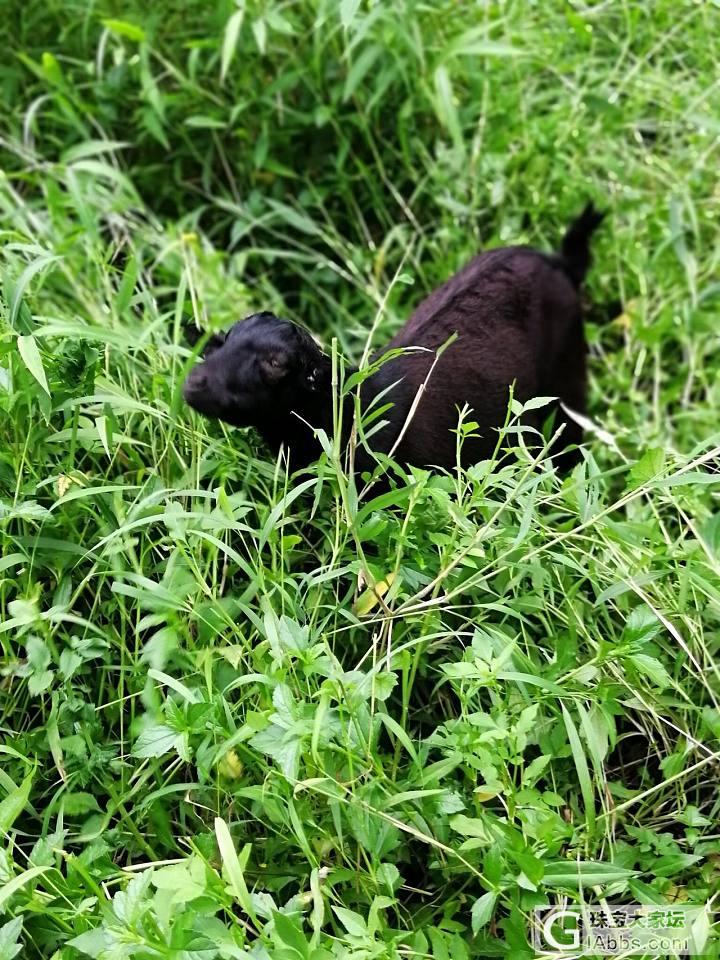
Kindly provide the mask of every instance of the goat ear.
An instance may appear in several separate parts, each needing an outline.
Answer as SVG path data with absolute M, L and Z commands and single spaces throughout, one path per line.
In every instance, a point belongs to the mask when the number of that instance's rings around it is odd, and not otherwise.
M 220 333 L 218 334 L 213 334 L 206 343 L 202 351 L 203 358 L 206 358 L 219 349 L 224 345 L 226 338 L 226 333 Z
M 203 331 L 198 328 L 193 322 L 186 322 L 183 326 L 183 331 L 187 342 L 191 348 L 194 348 L 203 336 Z M 226 337 L 226 333 L 222 332 L 218 334 L 212 334 L 203 348 L 202 353 L 204 357 L 218 349 L 224 344 Z

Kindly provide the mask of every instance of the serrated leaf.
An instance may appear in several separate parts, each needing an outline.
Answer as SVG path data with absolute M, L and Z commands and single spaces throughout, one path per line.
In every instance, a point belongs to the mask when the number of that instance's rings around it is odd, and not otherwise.
M 0 960 L 11 960 L 18 955 L 23 948 L 23 944 L 19 942 L 23 924 L 23 918 L 19 916 L 0 926 Z
M 626 490 L 631 491 L 640 487 L 657 477 L 662 471 L 666 461 L 665 451 L 661 448 L 651 448 L 646 451 L 639 461 L 635 463 L 629 472 L 627 481 Z
M 281 646 L 284 650 L 290 652 L 300 652 L 308 648 L 309 644 L 309 628 L 300 624 L 286 615 L 283 614 L 280 618 L 278 624 L 278 634 Z
M 171 751 L 175 746 L 179 736 L 177 731 L 163 724 L 158 724 L 149 727 L 140 734 L 133 750 L 133 755 L 139 758 L 158 758 Z
M 638 644 L 646 642 L 656 636 L 662 630 L 662 625 L 653 611 L 647 605 L 643 604 L 632 610 L 627 619 L 623 634 L 623 641 Z
M 295 703 L 292 692 L 288 685 L 284 684 L 278 684 L 273 691 L 272 698 L 277 716 L 272 719 L 280 725 L 288 729 L 292 727 L 294 723 L 294 715 Z
M 672 679 L 663 664 L 656 658 L 647 655 L 639 654 L 632 654 L 629 659 L 634 665 L 652 681 L 655 686 L 662 690 L 672 685 Z
M 285 776 L 293 783 L 297 778 L 302 744 L 302 738 L 275 723 L 271 724 L 256 734 L 249 742 L 250 746 L 276 760 Z
M 69 679 L 83 663 L 82 658 L 72 650 L 66 649 L 60 654 L 60 672 L 64 679 Z
M 386 671 L 382 671 L 375 674 L 371 675 L 373 679 L 371 685 L 372 695 L 376 701 L 384 702 L 390 696 L 398 681 L 398 677 L 396 673 Z
M 152 870 L 146 870 L 132 878 L 124 889 L 117 892 L 114 896 L 112 902 L 113 915 L 125 925 L 129 927 L 135 926 L 149 908 L 148 895 L 152 874 Z
M 172 895 L 172 904 L 179 904 L 189 902 L 205 894 L 206 890 L 206 868 L 200 857 L 192 856 L 188 859 L 178 864 L 173 864 L 153 871 L 152 882 L 157 889 L 170 891 Z

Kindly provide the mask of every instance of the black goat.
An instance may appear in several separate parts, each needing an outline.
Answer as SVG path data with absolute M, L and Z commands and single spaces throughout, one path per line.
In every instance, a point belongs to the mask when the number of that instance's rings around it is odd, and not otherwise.
M 382 416 L 388 422 L 371 437 L 372 450 L 387 453 L 404 464 L 450 468 L 455 465 L 458 409 L 467 403 L 479 429 L 463 443 L 461 460 L 463 467 L 492 455 L 497 442 L 497 430 L 505 421 L 511 384 L 516 399 L 524 402 L 535 396 L 555 396 L 573 410 L 584 411 L 586 387 L 586 352 L 579 289 L 590 263 L 590 237 L 603 217 L 590 203 L 565 234 L 558 255 L 519 246 L 497 249 L 480 254 L 424 300 L 384 350 L 377 351 L 374 360 L 393 348 L 425 347 L 390 358 L 361 384 L 361 403 L 363 411 L 380 395 L 379 404 L 393 404 Z M 331 363 L 307 332 L 296 325 L 264 311 L 234 325 L 227 334 L 214 335 L 205 348 L 205 361 L 191 371 L 184 385 L 184 397 L 191 408 L 236 426 L 257 428 L 275 453 L 284 445 L 294 470 L 315 460 L 322 450 L 313 430 L 320 428 L 332 435 Z M 558 409 L 556 422 L 564 423 L 560 451 L 582 440 L 582 429 Z M 342 414 L 346 440 L 352 419 L 352 400 L 348 397 Z M 359 447 L 355 465 L 362 470 L 373 467 L 372 461 Z M 427 381 L 408 428 L 402 432 L 419 389 Z M 538 428 L 547 412 L 539 411 L 524 422 Z M 454 333 L 458 336 L 436 360 L 436 352 Z M 565 466 L 574 459 L 574 451 L 561 453 Z

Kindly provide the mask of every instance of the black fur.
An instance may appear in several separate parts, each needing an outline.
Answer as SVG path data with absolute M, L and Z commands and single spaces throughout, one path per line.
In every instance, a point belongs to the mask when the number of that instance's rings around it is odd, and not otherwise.
M 363 411 L 384 390 L 382 401 L 393 405 L 382 417 L 389 422 L 371 438 L 373 451 L 391 451 L 438 350 L 456 332 L 458 336 L 438 360 L 411 422 L 393 456 L 406 464 L 451 468 L 455 463 L 458 408 L 469 404 L 480 435 L 465 441 L 462 452 L 463 467 L 491 455 L 496 445 L 498 427 L 504 422 L 511 383 L 515 397 L 523 402 L 535 396 L 558 396 L 569 408 L 584 411 L 586 387 L 586 348 L 578 289 L 590 264 L 590 237 L 603 217 L 590 203 L 564 236 L 559 254 L 545 254 L 527 247 L 502 248 L 480 254 L 422 302 L 402 329 L 374 359 L 393 347 L 424 347 L 425 351 L 406 353 L 387 361 L 362 385 L 361 396 Z M 270 313 L 259 313 L 234 325 L 226 336 L 214 336 L 205 349 L 205 361 L 191 371 L 184 385 L 185 401 L 200 413 L 239 426 L 257 428 L 275 453 L 284 445 L 295 469 L 314 461 L 321 451 L 313 429 L 332 431 L 330 362 L 305 330 Z M 581 441 L 582 429 L 558 410 L 558 418 L 565 423 L 561 449 Z M 353 412 L 349 400 L 343 415 L 346 437 Z M 373 464 L 361 450 L 356 464 L 363 470 Z M 527 422 L 537 427 L 548 411 L 541 411 Z M 574 459 L 574 452 L 564 452 L 564 466 Z

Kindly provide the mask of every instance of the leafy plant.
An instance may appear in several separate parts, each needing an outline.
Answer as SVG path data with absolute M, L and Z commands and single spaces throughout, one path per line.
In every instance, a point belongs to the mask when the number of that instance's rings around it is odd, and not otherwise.
M 719 889 L 717 766 L 720 755 L 717 474 L 718 436 L 716 123 L 711 110 L 718 33 L 712 4 L 562 6 L 429 4 L 197 2 L 11 5 L 0 26 L 7 54 L 0 68 L 0 227 L 3 249 L 0 303 L 0 832 L 0 958 L 354 958 L 530 956 L 531 908 L 546 902 L 709 902 Z M 251 434 L 197 419 L 182 405 L 181 383 L 194 358 L 182 328 L 217 329 L 260 307 L 300 320 L 324 339 L 338 369 L 369 355 L 423 296 L 482 246 L 525 241 L 550 249 L 590 193 L 608 211 L 589 281 L 590 397 L 583 462 L 565 479 L 523 444 L 520 404 L 511 404 L 502 438 L 518 455 L 445 476 L 387 465 L 396 487 L 386 494 L 352 474 L 331 436 L 318 467 L 289 479 Z M 469 411 L 461 411 L 457 443 L 477 428 Z

